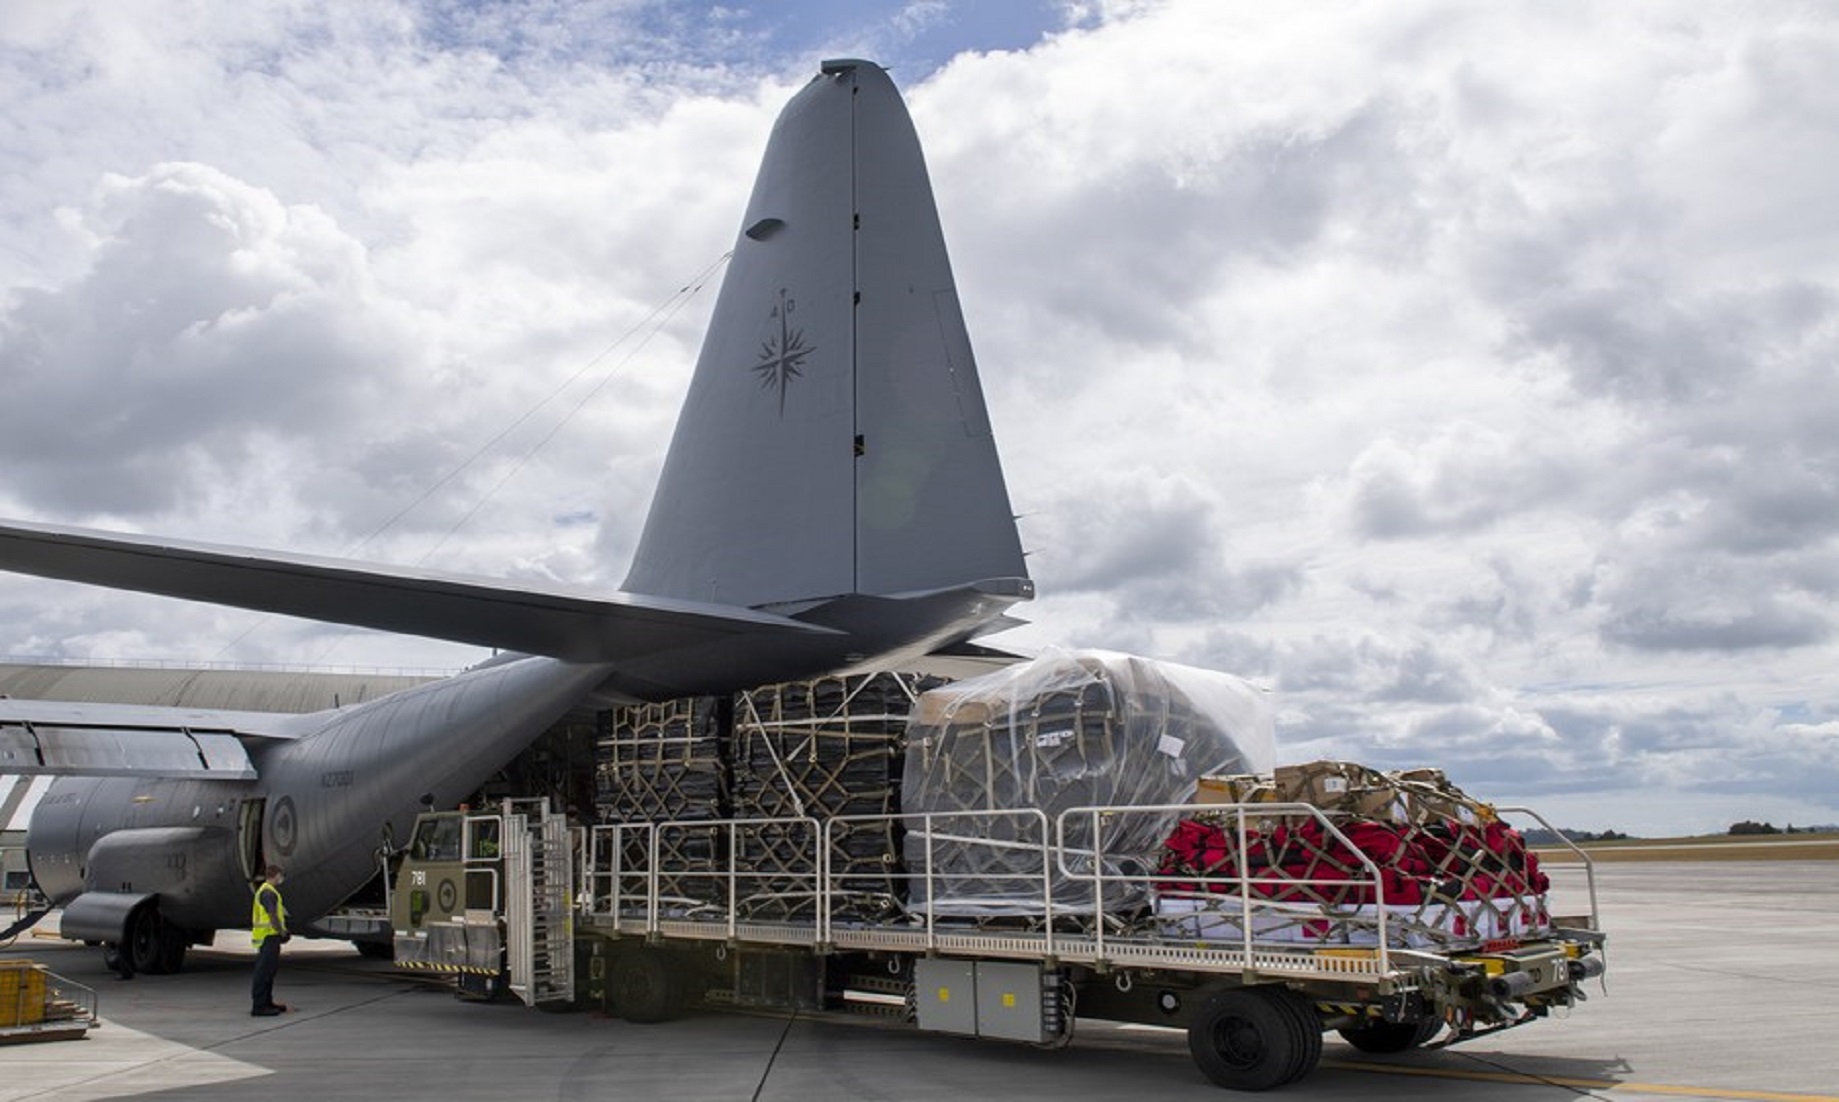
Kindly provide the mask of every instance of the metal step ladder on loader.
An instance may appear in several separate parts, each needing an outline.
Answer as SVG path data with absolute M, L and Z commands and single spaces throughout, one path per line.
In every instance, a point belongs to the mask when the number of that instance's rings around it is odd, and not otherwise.
M 550 811 L 547 799 L 505 800 L 502 833 L 504 843 L 505 945 L 510 991 L 528 1006 L 573 1002 L 575 995 L 573 930 L 574 850 L 565 815 Z
M 574 1001 L 573 899 L 575 858 L 567 818 L 540 799 L 506 799 L 498 814 L 475 814 L 463 810 L 425 813 L 418 817 L 409 848 L 402 857 L 390 903 L 396 967 L 404 970 L 452 976 L 460 998 L 489 1002 L 510 993 L 529 1006 L 568 1004 Z

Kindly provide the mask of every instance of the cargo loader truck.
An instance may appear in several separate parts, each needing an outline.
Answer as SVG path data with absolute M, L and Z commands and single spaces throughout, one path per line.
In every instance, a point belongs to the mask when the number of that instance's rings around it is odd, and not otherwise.
M 1080 1017 L 1186 1028 L 1195 1063 L 1220 1086 L 1261 1090 L 1299 1079 L 1320 1059 L 1322 1034 L 1333 1029 L 1362 1051 L 1381 1053 L 1457 1042 L 1530 1022 L 1584 1000 L 1583 982 L 1604 970 L 1594 912 L 1506 936 L 1478 921 L 1460 935 L 1406 906 L 1325 907 L 1304 897 L 1309 886 L 1273 876 L 1294 898 L 1270 900 L 1255 877 L 1207 877 L 1183 887 L 1226 890 L 1170 896 L 1193 905 L 1124 923 L 1058 915 L 1043 889 L 1040 922 L 867 916 L 849 888 L 824 875 L 823 847 L 841 825 L 812 819 L 634 824 L 574 828 L 546 807 L 512 807 L 495 814 L 433 813 L 417 827 L 459 838 L 456 856 L 404 857 L 393 901 L 398 967 L 451 974 L 462 998 L 514 996 L 531 1005 L 591 1006 L 640 1023 L 666 1020 L 692 1004 L 862 1013 L 902 1018 L 922 1029 L 1048 1045 L 1067 1043 Z M 713 870 L 663 856 L 690 834 L 742 851 L 750 837 L 810 842 L 804 875 L 728 862 Z M 1294 804 L 1212 805 L 1167 808 L 1090 808 L 1075 813 L 1100 817 L 1169 810 L 1214 818 L 1235 832 L 1276 817 L 1319 824 L 1327 838 L 1340 832 L 1319 809 Z M 1070 854 L 1049 844 L 1042 867 L 1086 879 L 1096 893 L 1147 885 L 1105 871 L 1105 853 Z M 915 832 L 998 827 L 1012 812 L 913 822 Z M 1362 878 L 1332 881 L 1333 891 L 1385 891 L 1386 877 L 1369 859 Z M 1451 917 L 1465 909 L 1438 904 Z
M 1299 1080 L 1318 1064 L 1328 1030 L 1367 1053 L 1441 1047 L 1534 1022 L 1579 1004 L 1605 965 L 1592 867 L 1583 852 L 1571 892 L 1588 908 L 1555 916 L 1549 883 L 1506 816 L 1537 814 L 1475 802 L 1432 770 L 1387 774 L 1340 761 L 1205 777 L 1179 801 L 1068 804 L 1073 756 L 1109 787 L 1132 767 L 1115 754 L 1127 709 L 1112 695 L 1082 691 L 1076 708 L 981 709 L 952 721 L 982 741 L 971 757 L 942 737 L 937 710 L 916 694 L 903 741 L 905 810 L 824 815 L 811 798 L 784 814 L 625 819 L 574 824 L 543 800 L 509 800 L 494 809 L 423 814 L 396 876 L 391 909 L 398 967 L 450 974 L 463 998 L 515 997 L 532 1006 L 594 1008 L 636 1022 L 665 1021 L 691 1005 L 878 1015 L 925 1030 L 1053 1047 L 1069 1044 L 1081 1019 L 1185 1029 L 1190 1055 L 1205 1077 L 1225 1088 L 1262 1091 Z M 768 770 L 784 785 L 798 774 L 836 776 L 835 761 L 862 758 L 876 725 L 829 707 L 783 709 L 785 687 L 773 687 L 770 709 L 755 698 L 712 710 L 711 739 L 727 745 L 725 799 L 762 785 L 733 778 L 741 741 L 772 735 Z M 996 743 L 1024 747 L 1011 805 L 975 806 L 913 798 L 941 768 L 965 800 L 999 772 L 983 752 Z M 694 723 L 639 731 L 672 769 L 695 764 Z M 1158 722 L 1159 770 L 1172 768 L 1169 737 L 1192 746 L 1192 728 L 1171 736 L 1166 706 Z M 845 753 L 812 736 L 854 732 Z M 632 768 L 631 755 L 607 754 L 602 771 Z M 871 710 L 877 723 L 890 715 L 885 696 Z M 861 703 L 844 680 L 836 699 Z

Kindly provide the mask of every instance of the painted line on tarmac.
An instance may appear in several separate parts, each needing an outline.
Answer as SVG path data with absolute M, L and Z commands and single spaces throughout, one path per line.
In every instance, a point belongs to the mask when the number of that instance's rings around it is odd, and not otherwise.
M 1832 1095 L 1643 1083 L 1619 1080 L 1557 1077 L 1504 1072 L 1485 1072 L 1334 1060 L 1323 1060 L 1319 1066 L 1342 1070 L 1508 1084 L 1558 1086 L 1578 1090 L 1634 1092 L 1748 1102 L 1839 1102 L 1839 1096 Z

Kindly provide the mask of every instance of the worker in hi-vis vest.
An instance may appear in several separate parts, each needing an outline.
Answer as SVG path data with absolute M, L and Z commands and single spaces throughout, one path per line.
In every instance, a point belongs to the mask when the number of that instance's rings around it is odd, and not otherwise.
M 252 978 L 252 1016 L 273 1016 L 286 1012 L 288 1007 L 273 1000 L 273 985 L 278 969 L 281 945 L 290 939 L 287 926 L 287 914 L 279 889 L 284 879 L 284 869 L 278 865 L 268 865 L 264 881 L 257 886 L 252 904 L 251 923 L 252 939 L 258 950 Z

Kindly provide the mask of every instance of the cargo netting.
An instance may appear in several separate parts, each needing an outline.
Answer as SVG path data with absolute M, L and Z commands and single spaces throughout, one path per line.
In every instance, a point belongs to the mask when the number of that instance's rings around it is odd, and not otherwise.
M 922 692 L 943 683 L 942 679 L 882 672 L 871 676 L 833 677 L 768 686 L 737 696 L 733 738 L 735 813 L 739 818 L 843 820 L 858 816 L 882 816 L 881 820 L 833 824 L 828 859 L 832 880 L 847 897 L 839 910 L 869 917 L 898 911 L 904 892 L 900 825 L 888 817 L 898 811 L 906 726 L 910 712 Z M 738 865 L 755 875 L 741 877 L 746 910 L 760 917 L 809 917 L 815 906 L 809 859 L 814 840 L 807 825 L 785 824 L 745 832 Z
M 1106 817 L 1069 816 L 1064 839 L 1053 837 L 1061 814 L 1076 808 L 1128 805 L 1139 807 L 1190 802 L 1203 775 L 1268 770 L 1274 752 L 1271 714 L 1260 689 L 1229 675 L 1109 652 L 1051 650 L 1031 662 L 931 690 L 923 696 L 909 723 L 901 807 L 906 825 L 905 853 L 911 876 L 909 909 L 945 916 L 1037 916 L 1049 910 L 1062 915 L 1124 912 L 1145 903 L 1156 854 L 1178 819 L 1177 812 Z M 1067 856 L 1045 868 L 1046 847 L 1059 841 Z M 1103 854 L 1097 881 L 1092 866 L 1094 853 Z
M 598 819 L 604 822 L 703 822 L 724 819 L 731 813 L 730 780 L 719 699 L 699 696 L 614 709 L 596 739 Z M 692 874 L 671 878 L 659 888 L 665 896 L 689 901 L 708 892 L 708 877 L 726 864 L 726 852 L 721 832 L 687 825 L 659 832 L 660 867 Z M 645 868 L 649 856 L 637 847 L 639 836 L 634 834 L 622 859 L 626 868 Z
M 1499 819 L 1491 806 L 1470 798 L 1435 769 L 1385 773 L 1351 762 L 1326 761 L 1278 768 L 1273 775 L 1208 777 L 1200 785 L 1199 800 L 1225 806 L 1192 814 L 1178 824 L 1164 845 L 1157 881 L 1156 922 L 1165 936 L 1242 941 L 1249 912 L 1252 941 L 1354 946 L 1378 943 L 1383 909 L 1386 942 L 1396 948 L 1538 936 L 1549 931 L 1548 878 L 1518 832 Z M 1276 806 L 1300 804 L 1317 809 L 1321 815 Z
M 884 672 L 769 685 L 729 697 L 684 699 L 615 710 L 600 740 L 599 818 L 602 823 L 655 823 L 660 870 L 668 870 L 659 893 L 684 910 L 733 907 L 740 917 L 776 920 L 811 917 L 815 909 L 817 831 L 808 820 L 831 821 L 828 860 L 833 879 L 842 878 L 839 912 L 875 918 L 899 911 L 906 890 L 897 813 L 908 715 L 922 692 L 945 681 L 920 674 Z M 622 853 L 620 866 L 631 875 L 646 867 L 645 852 Z M 626 848 L 649 846 L 654 832 L 631 832 Z M 877 822 L 851 822 L 854 816 L 881 816 Z

